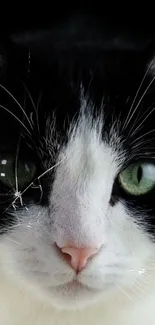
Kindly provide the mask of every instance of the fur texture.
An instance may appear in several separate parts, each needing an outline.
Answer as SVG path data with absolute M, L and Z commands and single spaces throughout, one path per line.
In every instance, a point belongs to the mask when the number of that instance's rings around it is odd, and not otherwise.
M 64 58 L 63 51 L 59 49 L 59 56 L 55 55 L 55 47 L 48 48 L 48 43 L 54 44 L 49 35 L 43 45 L 42 34 L 28 31 L 26 37 L 11 35 L 7 45 L 3 43 L 0 94 L 1 115 L 0 128 L 0 255 L 0 325 L 7 325 L 55 325 L 84 324 L 97 325 L 129 325 L 146 324 L 153 325 L 155 321 L 155 221 L 154 188 L 147 194 L 138 196 L 130 195 L 120 185 L 118 176 L 126 167 L 138 161 L 144 161 L 148 164 L 154 164 L 155 143 L 154 118 L 154 67 L 150 50 L 140 49 L 105 53 L 103 49 L 95 51 L 89 47 L 72 56 L 68 49 L 68 57 Z M 98 254 L 89 260 L 85 269 L 76 274 L 57 249 L 56 245 L 63 247 L 72 242 L 78 247 L 95 247 L 99 249 Z M 36 51 L 39 34 L 41 36 L 40 43 L 43 50 L 42 54 Z M 12 57 L 7 55 L 12 47 Z

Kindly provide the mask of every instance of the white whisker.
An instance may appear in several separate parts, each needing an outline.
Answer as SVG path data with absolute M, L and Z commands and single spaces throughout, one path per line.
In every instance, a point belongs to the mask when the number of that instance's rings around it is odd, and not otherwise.
M 154 101 L 144 112 L 144 113 L 140 115 L 141 111 L 140 109 L 139 112 L 140 113 L 138 113 L 136 118 L 133 122 L 133 124 L 130 129 L 129 131 L 129 135 L 130 133 L 132 137 L 132 131 L 139 121 L 140 124 L 142 120 L 142 119 L 146 117 L 148 113 L 149 112 L 150 112 L 151 107 L 154 107 L 155 103 Z
M 33 127 L 30 120 L 27 115 L 23 108 L 19 102 L 17 100 L 4 86 L 0 84 L 0 87 L 7 92 L 16 103 L 23 113 L 27 120 L 31 128 L 33 129 Z
M 8 237 L 7 238 L 8 240 L 13 242 L 19 245 L 23 244 L 21 243 L 16 241 Z
M 143 138 L 147 135 L 153 133 L 151 132 L 155 132 L 155 129 L 152 129 L 152 130 L 145 133 L 140 136 L 131 142 L 131 144 L 133 144 L 139 140 Z M 148 140 L 151 141 L 151 139 Z M 143 143 L 145 143 L 144 141 Z
M 23 85 L 29 97 L 35 112 L 37 125 L 38 131 L 40 132 L 39 122 L 38 115 L 38 107 L 37 105 L 37 109 L 34 103 L 33 99 L 30 93 L 30 92 L 24 83 L 23 84 Z
M 31 135 L 31 133 L 21 120 L 13 113 L 8 109 L 2 105 L 0 105 L 1 109 L 2 108 L 10 114 L 22 125 L 29 135 Z
M 123 129 L 128 126 L 130 122 L 137 110 L 144 97 L 152 84 L 154 82 L 155 78 L 155 76 L 150 82 L 149 84 L 143 93 L 143 94 L 137 104 L 134 110 L 130 116 L 130 119 L 129 117 L 127 123 L 125 123 L 125 126 L 124 124 Z
M 63 160 L 60 161 L 53 166 L 48 169 L 44 172 L 38 177 L 36 178 L 38 179 L 42 178 L 42 177 L 54 168 L 58 166 Z
M 110 222 L 114 224 L 116 227 L 122 231 L 124 231 L 123 228 L 120 227 L 115 221 L 111 219 L 109 215 L 107 215 L 108 218 Z
M 131 297 L 129 293 L 125 292 L 127 291 L 122 288 L 122 287 L 117 284 L 117 288 L 131 301 L 134 303 L 134 301 L 132 297 Z
M 131 289 L 135 294 L 139 299 L 140 297 L 140 300 L 144 301 L 144 297 L 142 297 L 142 295 L 137 291 L 139 288 L 135 283 L 135 285 L 137 289 L 136 291 L 134 288 L 131 288 Z
M 135 103 L 140 91 L 143 84 L 145 80 L 147 75 L 148 75 L 148 73 L 150 70 L 153 63 L 153 60 L 152 60 L 148 67 L 148 68 L 145 73 L 139 86 L 133 101 L 127 116 L 125 122 L 123 126 L 123 131 L 126 128 L 129 123 L 129 118 Z M 135 114 L 137 107 L 138 109 L 139 103 L 138 106 L 136 104 L 136 108 L 132 114 L 132 116 Z M 131 118 L 130 119 L 131 121 Z
M 130 135 L 132 138 L 134 134 L 139 130 L 142 125 L 148 118 L 153 112 L 155 110 L 155 106 L 150 112 L 141 122 L 135 130 L 134 128 L 134 130 Z

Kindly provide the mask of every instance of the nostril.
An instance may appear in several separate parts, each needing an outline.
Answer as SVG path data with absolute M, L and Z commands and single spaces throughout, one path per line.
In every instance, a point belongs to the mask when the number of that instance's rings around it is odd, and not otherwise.
M 60 248 L 56 243 L 56 249 L 59 256 L 66 262 L 67 262 L 67 264 L 71 266 L 71 255 L 66 252 L 63 251 L 63 248 Z
M 67 246 L 60 248 L 57 246 L 59 250 L 59 253 L 61 253 L 66 261 L 74 270 L 74 271 L 79 272 L 83 269 L 84 269 L 87 264 L 88 260 L 94 256 L 100 250 L 97 248 L 93 247 L 83 248 L 79 248 L 75 246 Z

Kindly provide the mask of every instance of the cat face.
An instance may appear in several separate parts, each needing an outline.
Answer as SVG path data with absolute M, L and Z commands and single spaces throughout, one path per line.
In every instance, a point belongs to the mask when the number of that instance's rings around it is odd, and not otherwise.
M 147 87 L 149 91 L 153 78 L 147 73 L 135 97 L 131 96 L 136 90 L 146 69 L 146 65 L 139 66 L 134 70 L 136 77 L 132 83 L 133 73 L 128 71 L 128 61 L 125 79 L 119 77 L 125 74 L 123 69 L 112 75 L 108 71 L 108 81 L 113 80 L 108 90 L 99 67 L 96 74 L 90 74 L 91 68 L 86 67 L 85 73 L 75 82 L 63 79 L 52 66 L 49 74 L 38 73 L 38 67 L 33 72 L 33 76 L 27 84 L 34 93 L 34 97 L 39 95 L 38 107 L 26 87 L 24 92 L 15 81 L 19 75 L 12 77 L 1 86 L 1 103 L 2 117 L 1 121 L 0 182 L 1 204 L 1 234 L 0 241 L 1 269 L 15 281 L 19 281 L 44 299 L 48 298 L 58 308 L 80 308 L 102 298 L 106 300 L 108 295 L 117 295 L 121 291 L 131 290 L 150 269 L 154 252 L 154 198 L 155 179 L 153 151 L 154 153 L 153 139 L 154 133 L 153 122 L 154 110 L 152 106 L 152 92 L 145 94 Z M 96 254 L 90 256 L 82 269 L 78 272 L 70 264 L 71 256 L 63 253 L 62 249 L 67 246 L 96 249 Z M 117 79 L 121 91 L 114 94 L 113 81 Z M 127 85 L 122 94 L 122 84 L 126 81 Z M 41 97 L 40 86 L 45 88 Z M 136 67 L 137 61 L 135 60 L 132 67 Z

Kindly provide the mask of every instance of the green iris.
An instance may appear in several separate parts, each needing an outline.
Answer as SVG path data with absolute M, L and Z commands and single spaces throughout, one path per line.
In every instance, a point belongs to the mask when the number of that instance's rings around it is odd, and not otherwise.
M 16 188 L 16 179 L 18 186 L 19 190 L 20 190 L 30 182 L 32 181 L 35 175 L 36 169 L 36 168 L 35 164 L 29 161 L 24 161 L 18 160 L 17 165 L 16 167 L 16 165 L 14 157 L 5 154 L 3 157 L 0 157 L 0 182 L 4 184 L 7 188 Z
M 154 164 L 144 163 L 136 163 L 138 164 L 133 164 L 124 170 L 119 174 L 119 181 L 121 185 L 125 191 L 132 195 L 141 195 L 145 194 L 151 190 L 155 185 L 155 166 Z

